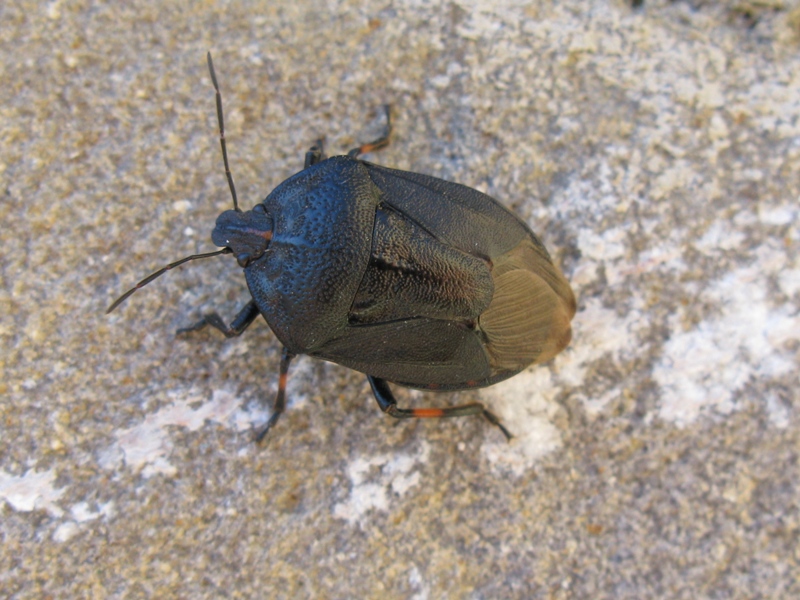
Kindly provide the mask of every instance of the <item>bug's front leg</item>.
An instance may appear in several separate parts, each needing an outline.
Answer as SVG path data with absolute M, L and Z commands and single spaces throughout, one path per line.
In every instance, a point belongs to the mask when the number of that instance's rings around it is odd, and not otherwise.
M 252 299 L 236 316 L 230 325 L 226 325 L 220 316 L 215 312 L 206 314 L 203 319 L 189 327 L 179 329 L 177 333 L 199 330 L 209 325 L 219 330 L 228 338 L 236 337 L 242 334 L 258 315 L 260 311 Z M 259 444 L 285 411 L 286 403 L 286 390 L 289 364 L 295 355 L 283 347 L 280 366 L 278 392 L 272 407 L 272 414 L 267 422 L 255 435 L 255 441 Z
M 503 426 L 498 417 L 489 411 L 481 403 L 473 403 L 457 406 L 441 408 L 399 408 L 391 390 L 385 380 L 368 375 L 368 379 L 375 397 L 382 411 L 395 418 L 433 418 L 456 417 L 482 414 L 488 421 L 499 428 L 509 441 L 513 437 L 507 429 Z
M 200 330 L 209 325 L 219 330 L 228 338 L 236 337 L 242 334 L 258 315 L 260 311 L 254 301 L 252 300 L 240 310 L 230 325 L 226 325 L 218 313 L 214 312 L 206 314 L 202 319 L 193 325 L 183 328 L 177 330 L 177 334 Z
M 324 141 L 323 139 L 319 139 L 314 146 L 313 145 L 305 155 L 304 170 L 325 159 L 323 147 Z

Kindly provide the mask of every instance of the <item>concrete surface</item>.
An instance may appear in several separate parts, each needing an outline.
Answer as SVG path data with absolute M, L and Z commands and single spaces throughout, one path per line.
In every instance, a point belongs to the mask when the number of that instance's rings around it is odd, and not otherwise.
M 800 201 L 800 8 L 789 1 L 649 2 L 634 10 L 625 2 L 374 2 L 301 0 L 263 3 L 5 3 L 0 9 L 2 181 L 2 355 L 0 469 L 0 589 L 11 598 L 799 598 L 800 482 L 797 374 L 800 348 Z M 380 131 L 379 105 L 390 102 L 397 120 L 393 144 L 370 160 L 458 181 L 486 191 L 519 213 L 543 238 L 580 296 L 573 344 L 553 362 L 486 391 L 439 396 L 400 390 L 402 403 L 420 405 L 484 399 L 518 437 L 510 444 L 479 419 L 395 423 L 379 413 L 360 373 L 302 358 L 291 369 L 290 408 L 264 450 L 249 438 L 276 389 L 279 348 L 263 321 L 234 341 L 209 330 L 178 338 L 173 332 L 213 307 L 229 318 L 248 299 L 241 272 L 229 256 L 197 262 L 167 274 L 108 317 L 103 312 L 114 298 L 153 269 L 183 256 L 213 249 L 209 237 L 215 216 L 231 206 L 216 139 L 213 94 L 204 61 L 212 49 L 225 100 L 232 166 L 242 203 L 249 208 L 302 165 L 304 151 L 321 135 L 332 153 L 343 151 Z

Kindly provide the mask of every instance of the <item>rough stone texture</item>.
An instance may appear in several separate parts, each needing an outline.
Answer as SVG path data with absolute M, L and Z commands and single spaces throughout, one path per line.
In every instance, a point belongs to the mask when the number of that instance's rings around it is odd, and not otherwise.
M 800 176 L 800 7 L 788 1 L 650 2 L 635 10 L 627 2 L 376 2 L 299 0 L 267 3 L 170 3 L 7 2 L 0 6 L 2 202 L 0 412 L 0 586 L 5 597 L 353 598 L 800 598 L 800 485 L 797 375 L 800 347 Z M 377 107 L 391 102 L 396 128 L 392 146 L 370 158 L 385 165 L 427 173 L 478 187 L 519 212 L 543 238 L 580 295 L 573 345 L 553 362 L 486 391 L 443 396 L 398 391 L 406 405 L 486 400 L 518 437 L 510 444 L 479 419 L 395 423 L 379 414 L 362 375 L 303 358 L 291 369 L 290 408 L 264 450 L 253 446 L 249 432 L 269 414 L 261 402 L 275 393 L 280 349 L 262 321 L 233 341 L 211 331 L 176 338 L 174 331 L 213 307 L 230 318 L 248 297 L 240 271 L 230 256 L 199 262 L 169 273 L 106 318 L 104 310 L 127 286 L 168 261 L 212 249 L 209 236 L 216 214 L 231 206 L 216 139 L 213 94 L 204 62 L 212 48 L 224 96 L 231 158 L 240 197 L 247 208 L 301 166 L 304 150 L 322 135 L 330 152 L 343 151 L 381 130 Z

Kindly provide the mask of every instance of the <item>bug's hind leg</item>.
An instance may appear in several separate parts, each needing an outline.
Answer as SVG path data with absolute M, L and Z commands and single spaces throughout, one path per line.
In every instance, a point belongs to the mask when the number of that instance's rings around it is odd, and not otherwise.
M 252 300 L 239 311 L 230 325 L 226 325 L 218 313 L 214 312 L 206 314 L 200 321 L 190 326 L 183 328 L 177 330 L 177 334 L 200 330 L 209 325 L 219 330 L 228 338 L 236 337 L 242 334 L 255 319 L 259 315 L 259 310 L 254 301 Z
M 480 403 L 474 403 L 457 406 L 441 408 L 399 408 L 386 380 L 367 375 L 368 379 L 375 397 L 382 411 L 395 418 L 432 418 L 455 417 L 474 415 L 482 415 L 491 423 L 499 428 L 509 441 L 513 437 L 494 414 L 490 412 Z
M 388 104 L 383 106 L 386 118 L 386 127 L 383 135 L 379 138 L 371 142 L 362 145 L 349 151 L 348 156 L 353 157 L 357 157 L 362 154 L 379 150 L 385 147 L 389 144 L 389 140 L 392 130 L 390 106 Z

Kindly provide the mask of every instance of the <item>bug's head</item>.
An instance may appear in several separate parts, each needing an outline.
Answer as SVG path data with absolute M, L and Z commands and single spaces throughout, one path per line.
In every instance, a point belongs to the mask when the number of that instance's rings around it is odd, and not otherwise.
M 259 204 L 249 211 L 227 210 L 219 215 L 212 233 L 212 241 L 216 246 L 230 249 L 240 266 L 244 268 L 264 254 L 272 237 L 273 229 L 273 220 L 267 213 L 263 204 Z

